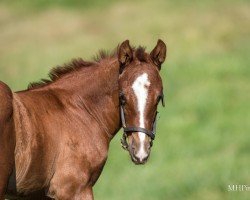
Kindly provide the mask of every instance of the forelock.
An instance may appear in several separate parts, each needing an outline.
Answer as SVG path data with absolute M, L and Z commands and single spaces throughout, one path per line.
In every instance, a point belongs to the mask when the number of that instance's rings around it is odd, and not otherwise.
M 147 48 L 140 46 L 135 50 L 135 55 L 137 59 L 141 62 L 147 62 L 147 52 L 146 54 L 145 49 Z

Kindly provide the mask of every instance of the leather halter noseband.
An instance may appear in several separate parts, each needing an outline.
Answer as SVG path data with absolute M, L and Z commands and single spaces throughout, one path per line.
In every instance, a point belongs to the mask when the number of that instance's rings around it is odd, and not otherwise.
M 132 127 L 127 127 L 125 118 L 124 107 L 125 103 L 124 98 L 124 93 L 122 92 L 121 91 L 119 95 L 120 105 L 120 114 L 123 130 L 124 131 L 123 134 L 121 141 L 122 147 L 126 150 L 128 150 L 127 135 L 127 133 L 136 132 L 141 132 L 145 134 L 151 138 L 150 146 L 151 145 L 152 147 L 153 143 L 152 141 L 155 139 L 156 130 L 156 126 L 157 118 L 158 111 L 156 111 L 156 112 L 152 128 L 152 130 L 150 130 L 140 127 L 130 126 Z M 163 107 L 165 106 L 164 97 L 164 96 L 162 93 L 159 100 L 163 101 L 162 102 Z

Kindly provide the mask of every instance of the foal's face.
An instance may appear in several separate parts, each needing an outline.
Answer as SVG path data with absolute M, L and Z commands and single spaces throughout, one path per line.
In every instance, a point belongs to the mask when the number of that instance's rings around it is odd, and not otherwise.
M 157 45 L 150 55 L 145 53 L 142 49 L 135 51 L 127 64 L 121 73 L 119 83 L 120 90 L 123 92 L 124 97 L 124 109 L 126 122 L 126 126 L 131 127 L 137 127 L 144 128 L 151 131 L 153 130 L 153 125 L 156 115 L 157 110 L 157 106 L 163 94 L 163 87 L 161 78 L 159 74 L 160 66 L 164 60 L 166 55 L 166 46 L 162 41 L 158 41 Z M 128 148 L 132 161 L 136 164 L 144 164 L 147 160 L 150 154 L 152 140 L 149 136 L 142 132 L 129 132 L 127 140 L 128 144 Z M 157 49 L 158 51 L 156 55 L 163 54 L 164 59 L 159 57 L 155 58 L 153 52 L 154 54 Z

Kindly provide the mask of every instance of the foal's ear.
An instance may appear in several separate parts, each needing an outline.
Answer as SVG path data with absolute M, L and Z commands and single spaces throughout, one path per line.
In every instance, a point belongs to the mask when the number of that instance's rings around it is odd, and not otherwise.
M 155 65 L 157 66 L 160 71 L 161 67 L 161 64 L 165 61 L 167 50 L 166 44 L 161 40 L 159 39 L 156 46 L 155 47 L 152 51 L 151 50 L 150 56 Z
M 118 59 L 120 63 L 122 66 L 123 67 L 127 65 L 132 61 L 133 55 L 132 49 L 129 43 L 129 40 L 125 40 L 118 48 Z

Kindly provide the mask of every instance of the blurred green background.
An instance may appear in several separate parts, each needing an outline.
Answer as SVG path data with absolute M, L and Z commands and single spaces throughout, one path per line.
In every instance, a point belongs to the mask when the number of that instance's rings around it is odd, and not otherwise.
M 211 0 L 189 1 L 182 0 L 168 1 L 163 0 L 125 1 L 57 0 L 53 1 L 37 0 L 0 0 L 0 79 L 9 85 L 14 91 L 25 89 L 29 82 L 47 77 L 48 70 L 57 65 L 68 61 L 74 57 L 82 57 L 89 60 L 102 48 L 112 50 L 121 42 L 126 39 L 130 39 L 131 44 L 136 45 L 142 44 L 150 51 L 155 45 L 158 38 L 163 39 L 168 45 L 168 57 L 161 71 L 165 86 L 166 104 L 166 109 L 160 108 L 161 118 L 158 124 L 158 133 L 149 162 L 143 166 L 135 166 L 130 160 L 127 152 L 122 151 L 119 140 L 121 133 L 112 141 L 108 161 L 100 178 L 95 187 L 95 200 L 108 200 L 112 199 L 121 200 L 165 200 L 169 199 L 186 200 L 200 199 L 204 200 L 245 199 L 250 199 L 250 191 L 239 192 L 228 192 L 228 184 L 244 184 L 250 186 L 250 55 L 250 1 L 236 0 L 227 0 L 215 1 Z

